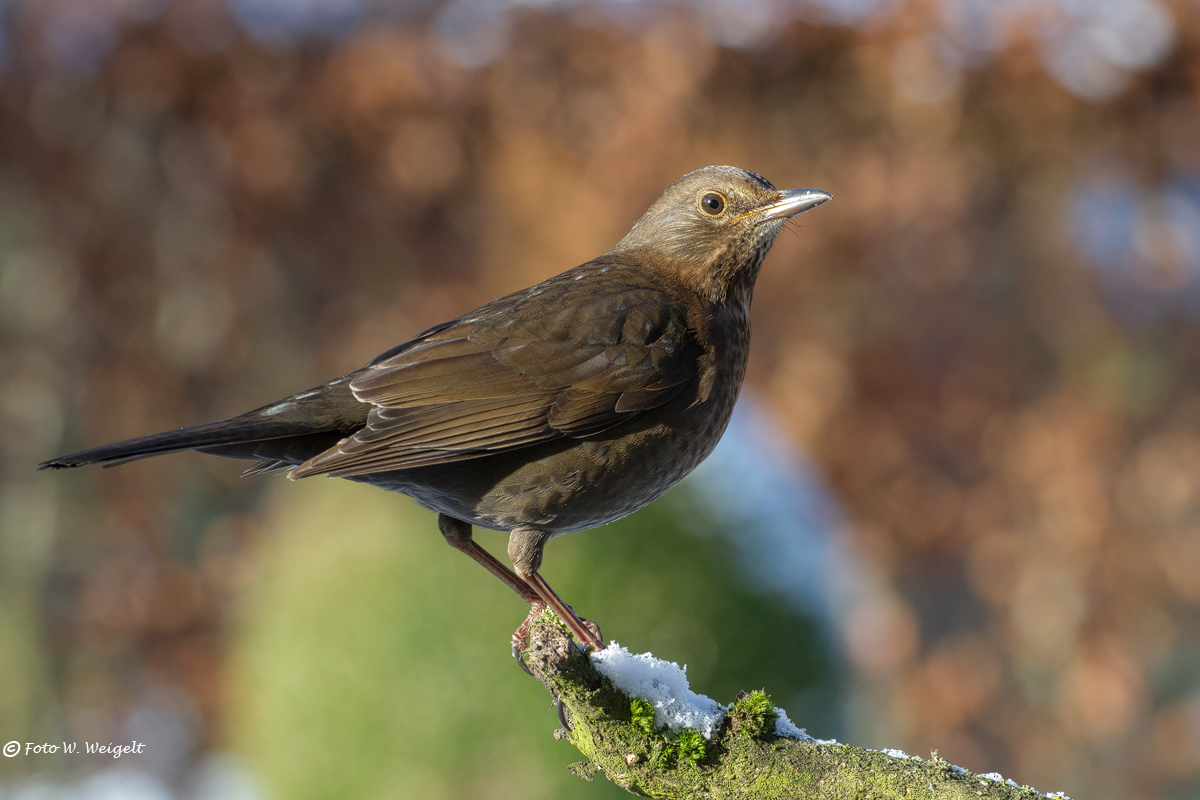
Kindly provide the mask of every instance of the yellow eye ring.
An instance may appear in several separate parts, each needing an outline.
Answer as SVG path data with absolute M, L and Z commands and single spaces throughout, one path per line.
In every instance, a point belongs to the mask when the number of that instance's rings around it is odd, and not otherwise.
M 699 206 L 701 210 L 710 215 L 715 216 L 719 215 L 726 209 L 726 199 L 719 193 L 710 191 L 701 196 L 699 202 Z

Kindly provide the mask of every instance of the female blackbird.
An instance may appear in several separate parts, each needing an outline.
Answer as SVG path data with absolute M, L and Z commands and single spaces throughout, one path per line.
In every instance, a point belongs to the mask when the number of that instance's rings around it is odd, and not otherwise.
M 779 191 L 760 175 L 719 165 L 693 171 L 673 183 L 611 251 L 569 271 L 432 328 L 347 375 L 231 419 L 127 440 L 47 461 L 39 469 L 113 464 L 188 449 L 230 457 L 260 460 L 246 475 L 286 469 L 292 479 L 322 474 L 359 481 L 406 494 L 438 513 L 439 528 L 450 544 L 475 559 L 532 605 L 530 616 L 514 636 L 514 647 L 520 647 L 531 619 L 549 604 L 585 645 L 604 648 L 597 627 L 578 618 L 538 573 L 545 544 L 557 535 L 596 527 L 624 517 L 662 495 L 710 454 L 727 425 L 744 375 L 750 335 L 749 304 L 763 259 L 785 221 L 832 198 L 814 189 Z M 472 525 L 509 532 L 511 570 L 472 540 Z

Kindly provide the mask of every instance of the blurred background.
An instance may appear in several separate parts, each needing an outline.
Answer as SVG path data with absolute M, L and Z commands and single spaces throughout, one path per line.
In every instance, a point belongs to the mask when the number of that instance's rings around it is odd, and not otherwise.
M 836 197 L 779 238 L 758 283 L 749 377 L 730 434 L 704 468 L 659 503 L 606 530 L 556 540 L 544 572 L 569 601 L 627 647 L 687 664 L 694 689 L 729 703 L 737 690 L 765 687 L 809 733 L 871 747 L 895 747 L 1081 798 L 1200 798 L 1200 6 L 1193 0 L 578 0 L 7 0 L 0 12 L 0 741 L 144 741 L 144 753 L 120 758 L 52 755 L 0 758 L 2 798 L 620 797 L 603 779 L 585 784 L 564 769 L 579 754 L 550 735 L 558 723 L 545 691 L 510 661 L 507 638 L 526 613 L 519 598 L 440 540 L 433 516 L 401 497 L 345 482 L 237 478 L 244 464 L 191 454 L 68 473 L 34 473 L 36 462 L 90 445 L 232 415 L 347 372 L 420 330 L 593 257 L 610 247 L 672 179 L 707 163 L 742 165 L 785 187 L 820 187 Z M 482 543 L 503 553 L 504 536 L 484 533 Z

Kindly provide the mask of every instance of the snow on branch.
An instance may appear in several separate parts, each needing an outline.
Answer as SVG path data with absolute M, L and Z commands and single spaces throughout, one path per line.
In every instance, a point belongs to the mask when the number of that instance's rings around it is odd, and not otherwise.
M 856 798 L 922 800 L 983 797 L 1028 800 L 1066 797 L 1060 793 L 1045 795 L 994 774 L 976 775 L 935 756 L 929 761 L 896 750 L 876 751 L 812 738 L 795 726 L 764 692 L 741 693 L 729 707 L 691 691 L 683 668 L 647 654 L 635 655 L 616 644 L 590 657 L 584 654 L 557 621 L 545 614 L 533 627 L 523 662 L 555 697 L 565 727 L 554 734 L 571 742 L 586 759 L 570 769 L 590 781 L 597 771 L 635 795 L 659 798 L 738 798 L 803 800 L 821 798 Z

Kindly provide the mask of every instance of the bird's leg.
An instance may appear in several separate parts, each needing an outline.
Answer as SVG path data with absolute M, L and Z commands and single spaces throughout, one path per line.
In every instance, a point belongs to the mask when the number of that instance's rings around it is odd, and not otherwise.
M 603 650 L 604 646 L 599 627 L 594 621 L 577 616 L 571 607 L 562 600 L 537 571 L 524 576 L 529 584 L 537 590 L 545 604 L 552 608 L 567 625 L 580 642 L 597 650 Z M 530 624 L 539 612 L 533 612 L 526 624 Z
M 547 606 L 535 589 L 473 540 L 471 524 L 444 514 L 439 514 L 438 519 L 439 529 L 449 544 L 472 558 L 511 588 L 532 607 L 529 614 L 520 627 L 514 632 L 511 643 L 513 656 L 524 671 L 529 672 L 521 657 L 533 620 L 543 612 Z
M 524 600 L 532 605 L 539 605 L 538 613 L 546 607 L 538 592 L 519 576 L 511 570 L 473 540 L 471 524 L 444 514 L 439 514 L 438 519 L 439 529 L 449 544 L 472 558 L 516 592 Z
M 538 572 L 541 563 L 543 549 L 550 536 L 539 532 L 518 529 L 511 532 L 508 547 L 509 556 L 519 577 L 533 589 L 544 603 L 555 611 L 580 642 L 600 651 L 604 646 L 598 626 L 590 620 L 583 620 L 574 613 L 572 608 L 563 601 Z M 528 619 L 514 635 L 514 644 L 523 630 L 528 636 L 528 628 L 539 611 L 532 611 Z

